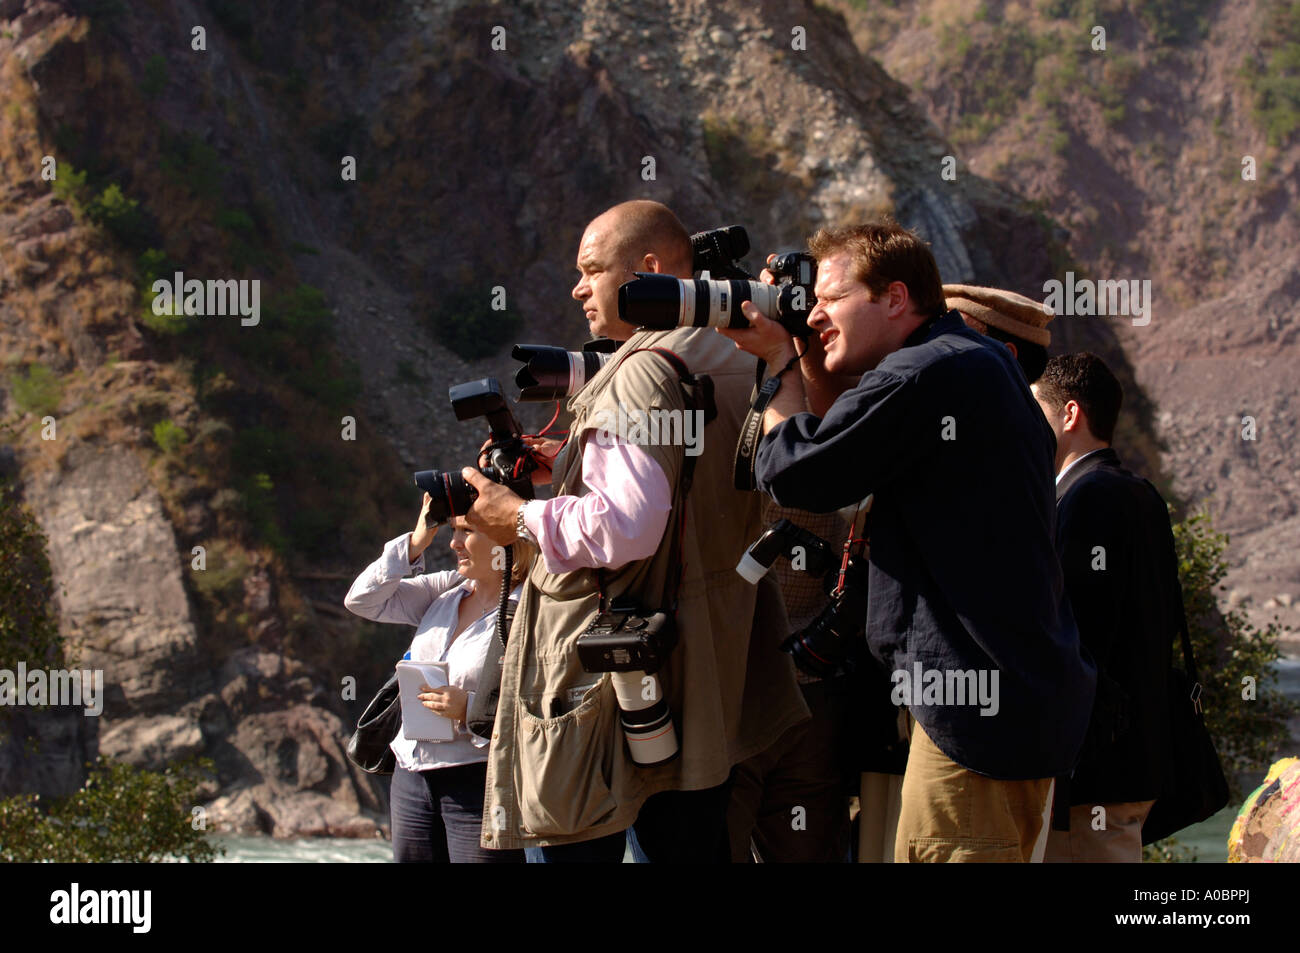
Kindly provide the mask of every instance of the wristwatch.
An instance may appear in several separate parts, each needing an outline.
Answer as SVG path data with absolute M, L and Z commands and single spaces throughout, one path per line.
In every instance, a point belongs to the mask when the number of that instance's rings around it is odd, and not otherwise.
M 516 516 L 515 527 L 517 537 L 531 543 L 535 541 L 532 535 L 526 526 L 524 513 L 525 513 L 526 502 L 519 506 Z

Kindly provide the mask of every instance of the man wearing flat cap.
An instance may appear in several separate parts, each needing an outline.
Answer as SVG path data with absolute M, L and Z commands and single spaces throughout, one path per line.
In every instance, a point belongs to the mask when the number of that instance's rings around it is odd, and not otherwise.
M 1046 327 L 1055 315 L 1051 310 L 1029 298 L 1011 291 L 957 284 L 945 284 L 943 288 L 947 309 L 960 311 L 964 323 L 975 331 L 1004 343 L 1024 372 L 1028 383 L 1032 384 L 1040 377 L 1048 361 L 1047 348 L 1052 337 Z

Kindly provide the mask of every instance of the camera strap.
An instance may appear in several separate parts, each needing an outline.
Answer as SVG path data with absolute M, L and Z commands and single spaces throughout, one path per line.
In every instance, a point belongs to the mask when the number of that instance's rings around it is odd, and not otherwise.
M 762 423 L 766 409 L 779 390 L 782 376 L 800 360 L 803 355 L 796 355 L 776 375 L 763 379 L 766 363 L 760 359 L 756 367 L 756 382 L 751 398 L 751 404 L 740 430 L 733 466 L 733 485 L 740 491 L 752 491 L 758 489 L 754 473 L 757 448 L 762 436 Z
M 873 500 L 873 495 L 869 495 L 858 505 L 843 546 L 842 558 L 835 588 L 831 594 L 832 599 L 843 592 L 848 567 L 852 556 L 861 553 L 862 545 L 870 542 L 867 527 L 869 515 Z M 858 547 L 855 554 L 854 547 Z

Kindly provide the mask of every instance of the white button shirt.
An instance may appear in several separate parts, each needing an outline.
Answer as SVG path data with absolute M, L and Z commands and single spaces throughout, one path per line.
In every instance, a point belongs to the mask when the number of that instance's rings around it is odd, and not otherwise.
M 472 593 L 467 581 L 454 570 L 423 574 L 423 552 L 413 565 L 409 560 L 409 533 L 386 542 L 382 555 L 356 578 L 345 599 L 345 606 L 353 613 L 373 621 L 417 626 L 409 651 L 413 662 L 446 661 L 450 683 L 468 692 L 472 703 L 491 639 L 495 638 L 496 607 L 474 621 L 457 637 L 451 636 L 458 625 L 459 601 Z M 471 733 L 458 721 L 455 739 L 448 741 L 424 741 L 408 739 L 400 728 L 391 746 L 399 767 L 419 771 L 486 761 L 488 740 Z M 518 585 L 509 598 L 518 600 L 522 587 Z M 412 578 L 405 578 L 412 570 L 418 574 Z

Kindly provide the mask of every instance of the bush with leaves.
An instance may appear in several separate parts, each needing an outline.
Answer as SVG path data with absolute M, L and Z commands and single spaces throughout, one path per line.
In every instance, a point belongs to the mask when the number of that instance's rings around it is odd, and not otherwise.
M 169 419 L 157 421 L 152 428 L 153 440 L 165 456 L 174 456 L 183 448 L 188 441 L 188 435 L 184 428 Z
M 1236 775 L 1265 770 L 1288 739 L 1288 721 L 1298 706 L 1284 697 L 1276 686 L 1277 674 L 1274 666 L 1282 654 L 1278 644 L 1282 631 L 1275 621 L 1258 630 L 1241 608 L 1220 609 L 1219 597 L 1228 568 L 1224 555 L 1229 537 L 1214 530 L 1209 514 L 1202 511 L 1173 526 L 1188 626 L 1203 691 L 1202 700 L 1206 723 L 1230 782 L 1234 801 L 1244 796 Z M 1181 666 L 1182 649 L 1176 640 L 1173 659 Z
M 1230 784 L 1232 804 L 1241 800 L 1244 794 L 1237 775 L 1263 771 L 1289 739 L 1287 721 L 1298 707 L 1277 690 L 1275 664 L 1282 654 L 1277 643 L 1282 631 L 1274 622 L 1262 630 L 1255 628 L 1241 608 L 1220 609 L 1218 597 L 1228 568 L 1224 555 L 1229 537 L 1214 530 L 1209 514 L 1201 510 L 1173 527 L 1188 627 L 1202 689 L 1202 702 L 1206 723 Z M 1196 861 L 1196 851 L 1173 837 L 1143 848 L 1144 862 Z M 1176 636 L 1172 654 L 1176 665 L 1183 667 L 1181 643 Z
M 439 343 L 466 360 L 474 360 L 492 356 L 515 337 L 522 324 L 519 314 L 508 311 L 495 311 L 490 307 L 486 293 L 462 289 L 449 292 L 441 297 L 438 306 L 429 319 L 429 323 Z
M 26 661 L 29 667 L 62 668 L 66 663 L 53 604 L 54 591 L 51 568 L 46 550 L 46 537 L 30 510 L 18 500 L 9 486 L 0 482 L 0 669 L 14 670 L 19 661 Z
M 51 369 L 41 364 L 32 364 L 23 372 L 12 375 L 9 384 L 12 397 L 21 410 L 41 416 L 52 415 L 56 411 L 62 396 L 62 384 Z
M 204 826 L 194 816 L 204 778 L 214 767 L 209 759 L 173 763 L 160 772 L 141 769 L 102 757 L 92 767 L 82 788 L 43 811 L 37 795 L 21 795 L 0 801 L 0 862 L 153 862 L 178 859 L 204 863 L 224 853 L 224 849 L 207 842 Z

